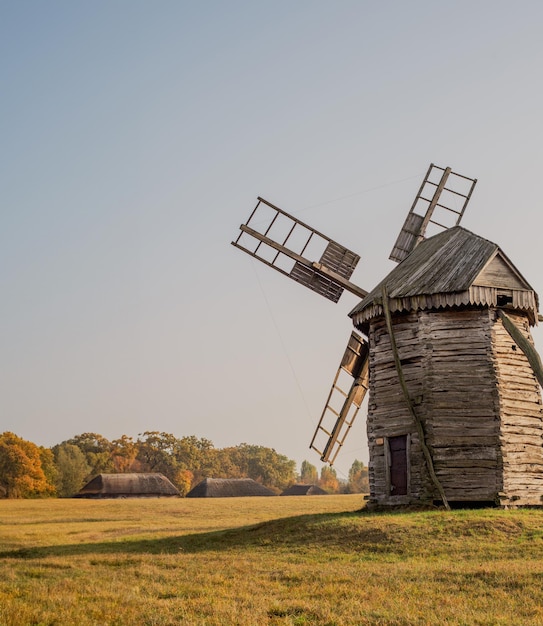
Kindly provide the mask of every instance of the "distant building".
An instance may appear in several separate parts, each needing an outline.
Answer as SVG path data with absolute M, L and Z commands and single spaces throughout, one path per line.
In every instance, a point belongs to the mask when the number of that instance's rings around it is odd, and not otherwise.
M 238 497 L 261 496 L 275 496 L 274 492 L 266 487 L 249 478 L 233 479 L 224 479 L 206 478 L 197 485 L 188 493 L 186 497 L 202 498 L 207 497 Z
M 322 495 L 328 495 L 328 493 L 317 485 L 307 484 L 294 484 L 285 490 L 279 495 L 284 496 L 299 496 Z
M 99 474 L 83 487 L 74 497 L 81 498 L 106 498 L 171 497 L 180 496 L 179 492 L 166 476 L 159 473 L 125 473 L 123 474 Z

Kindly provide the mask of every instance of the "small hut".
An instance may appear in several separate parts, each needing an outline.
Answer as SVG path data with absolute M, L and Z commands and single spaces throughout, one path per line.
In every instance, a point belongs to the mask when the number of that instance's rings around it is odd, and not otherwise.
M 283 496 L 300 496 L 323 495 L 328 495 L 328 493 L 317 485 L 307 484 L 294 484 L 289 487 L 283 491 L 280 495 Z
M 186 497 L 196 497 L 200 498 L 209 497 L 238 497 L 261 496 L 275 496 L 274 492 L 266 487 L 249 478 L 233 479 L 224 479 L 206 478 L 195 486 L 192 490 L 187 493 Z
M 123 474 L 99 474 L 83 487 L 74 497 L 81 498 L 128 498 L 157 497 L 172 497 L 180 495 L 176 487 L 162 473 L 125 473 Z
M 543 505 L 543 408 L 537 374 L 539 363 L 529 328 L 538 321 L 538 295 L 497 245 L 457 226 L 422 241 L 393 271 L 350 312 L 354 325 L 369 338 L 369 392 L 368 419 L 370 502 L 380 506 L 438 501 L 445 497 L 451 505 Z

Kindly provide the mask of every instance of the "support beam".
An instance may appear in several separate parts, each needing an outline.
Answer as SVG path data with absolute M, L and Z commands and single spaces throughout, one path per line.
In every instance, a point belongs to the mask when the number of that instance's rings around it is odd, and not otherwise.
M 543 388 L 543 366 L 539 355 L 533 346 L 511 319 L 503 310 L 498 309 L 498 314 L 502 321 L 504 327 L 515 342 L 526 356 L 539 383 Z

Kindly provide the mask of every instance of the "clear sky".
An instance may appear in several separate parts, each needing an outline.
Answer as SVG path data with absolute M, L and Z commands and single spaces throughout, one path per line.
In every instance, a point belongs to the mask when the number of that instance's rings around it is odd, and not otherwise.
M 144 1 L 132 0 L 60 1 L 0 0 L 0 288 L 0 427 L 47 447 L 87 430 L 112 438 L 154 430 L 210 438 L 218 448 L 244 442 L 268 446 L 294 459 L 321 464 L 308 445 L 351 330 L 347 313 L 358 301 L 348 293 L 335 305 L 258 263 L 229 245 L 260 195 L 359 253 L 362 258 L 352 280 L 369 290 L 395 265 L 387 257 L 430 161 L 479 180 L 462 225 L 500 245 L 538 293 L 543 294 L 541 173 L 543 169 L 543 4 L 538 0 L 374 1 Z M 356 457 L 367 461 L 365 420 L 361 414 L 336 465 L 342 476 Z M 543 333 L 534 331 L 537 346 L 543 349 Z

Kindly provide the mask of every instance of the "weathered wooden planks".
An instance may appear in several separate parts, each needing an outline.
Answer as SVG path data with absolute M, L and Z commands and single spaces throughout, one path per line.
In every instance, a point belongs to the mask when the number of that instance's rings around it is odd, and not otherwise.
M 393 329 L 404 376 L 411 400 L 421 418 L 437 475 L 450 501 L 499 501 L 504 506 L 543 503 L 543 408 L 539 386 L 525 356 L 503 327 L 494 308 L 429 311 L 416 311 L 393 315 Z M 431 484 L 411 417 L 398 382 L 390 341 L 382 318 L 374 318 L 369 325 L 370 360 L 370 393 L 367 428 L 370 445 L 370 474 L 371 496 L 374 502 L 388 504 L 435 499 L 437 494 Z M 405 497 L 392 496 L 387 479 L 387 437 L 407 434 L 411 435 L 409 495 Z M 528 314 L 510 314 L 526 337 L 530 338 Z

